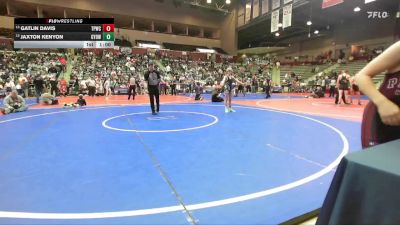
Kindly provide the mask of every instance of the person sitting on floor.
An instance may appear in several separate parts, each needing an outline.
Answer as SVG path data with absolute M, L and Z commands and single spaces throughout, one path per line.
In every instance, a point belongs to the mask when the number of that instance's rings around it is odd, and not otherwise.
M 76 103 L 64 103 L 64 108 L 67 109 L 80 107 L 88 105 L 87 104 L 85 99 L 84 99 L 82 94 L 80 94 L 78 99 L 77 99 Z
M 324 92 L 322 88 L 323 87 L 316 87 L 312 92 L 310 95 L 311 96 L 304 96 L 307 98 L 323 98 L 324 96 Z
M 220 86 L 217 84 L 216 83 L 213 87 L 212 94 L 212 102 L 222 102 L 225 100 L 221 97 L 220 97 L 222 89 L 221 86 Z
M 4 99 L 3 103 L 5 107 L 6 108 L 1 108 L 0 111 L 2 114 L 6 114 L 18 112 L 22 112 L 27 110 L 28 108 L 28 107 L 25 102 L 24 98 L 19 95 L 18 94 L 16 90 L 14 90 Z
M 40 98 L 40 100 L 43 104 L 50 105 L 57 105 L 59 103 L 57 98 L 49 93 L 43 93 Z
M 80 94 L 78 99 L 76 103 L 74 104 L 77 104 L 82 107 L 82 106 L 86 106 L 87 104 L 85 99 L 84 99 L 82 94 Z

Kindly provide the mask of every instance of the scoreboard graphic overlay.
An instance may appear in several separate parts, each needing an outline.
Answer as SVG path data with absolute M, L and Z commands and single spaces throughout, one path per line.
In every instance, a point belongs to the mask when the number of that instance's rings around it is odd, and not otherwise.
M 56 19 L 46 18 L 15 18 L 14 22 L 15 26 L 14 43 L 14 48 L 114 48 L 114 18 L 78 18 L 64 19 L 60 18 Z

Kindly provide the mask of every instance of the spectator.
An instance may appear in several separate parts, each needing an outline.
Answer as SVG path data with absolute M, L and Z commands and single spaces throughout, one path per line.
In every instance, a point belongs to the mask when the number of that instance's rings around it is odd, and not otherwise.
M 43 104 L 50 105 L 57 105 L 59 103 L 56 97 L 52 95 L 49 93 L 43 93 L 40 98 L 40 99 Z
M 22 89 L 24 99 L 28 97 L 28 93 L 29 83 L 27 79 L 24 75 L 25 74 L 21 74 L 18 80 L 18 82 L 20 85 Z
M 176 76 L 174 76 L 170 83 L 171 93 L 171 95 L 176 95 L 176 91 L 177 81 Z
M 221 86 L 220 86 L 217 84 L 216 84 L 213 86 L 212 95 L 211 101 L 214 102 L 223 102 L 224 100 L 221 96 L 220 98 L 221 90 Z
M 133 96 L 133 100 L 135 100 L 136 92 L 136 78 L 135 80 L 134 76 L 132 76 L 129 78 L 128 89 L 128 100 L 130 100 L 131 95 Z
M 337 82 L 338 92 L 338 96 L 337 94 L 338 99 L 337 104 L 341 105 L 342 99 L 346 105 L 347 103 L 348 105 L 347 100 L 348 92 L 350 88 L 350 82 L 349 80 L 350 76 L 345 72 L 347 71 L 342 71 L 342 72 L 338 77 Z
M 84 99 L 82 94 L 79 94 L 78 99 L 76 102 L 76 104 L 82 107 L 82 106 L 86 106 L 87 104 L 85 99 Z
M 271 76 L 267 76 L 267 77 L 264 83 L 265 90 L 266 96 L 266 98 L 270 98 L 271 97 L 270 93 L 271 91 L 272 81 L 270 77 Z
M 6 81 L 5 85 L 4 86 L 5 90 L 6 88 L 6 93 L 8 94 L 12 92 L 12 91 L 16 89 L 15 85 L 11 78 L 8 78 Z
M 88 93 L 89 96 L 94 97 L 96 93 L 96 84 L 95 80 L 91 77 L 87 80 Z
M 67 93 L 68 85 L 65 79 L 64 78 L 63 76 L 59 82 L 59 91 L 62 96 L 66 97 Z
M 53 75 L 52 77 L 51 75 L 50 82 L 50 94 L 56 96 L 58 95 L 58 84 L 57 79 L 55 75 Z
M 111 90 L 111 82 L 109 77 L 107 78 L 106 79 L 106 80 L 104 84 L 105 91 L 105 95 L 106 97 L 111 96 L 112 91 Z
M 13 90 L 4 100 L 3 103 L 5 108 L 1 108 L 0 111 L 2 114 L 6 114 L 18 112 L 22 112 L 27 110 L 28 108 L 28 106 L 26 106 L 24 98 L 23 98 L 19 95 L 18 95 L 17 91 Z
M 257 93 L 258 91 L 258 80 L 255 74 L 252 79 L 252 93 Z
M 195 88 L 195 100 L 201 100 L 204 98 L 200 95 L 203 93 L 203 88 L 200 83 L 201 82 L 197 82 Z
M 35 93 L 37 101 L 37 103 L 39 103 L 39 99 L 43 91 L 45 84 L 43 78 L 39 75 L 37 75 L 34 80 L 33 82 L 35 89 Z
M 330 92 L 329 97 L 335 97 L 335 91 L 336 83 L 336 79 L 332 76 L 331 80 L 330 78 L 330 82 L 329 85 L 330 87 L 329 94 Z

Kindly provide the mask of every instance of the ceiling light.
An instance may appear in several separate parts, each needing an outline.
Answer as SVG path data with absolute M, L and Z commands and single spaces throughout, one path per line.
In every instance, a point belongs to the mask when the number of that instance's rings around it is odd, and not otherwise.
M 207 0 L 207 3 L 210 4 L 211 2 L 211 0 Z
M 156 44 L 141 43 L 139 43 L 139 47 L 143 48 L 147 48 L 160 49 L 161 47 L 160 45 Z
M 308 20 L 306 24 L 309 26 L 313 25 L 312 24 L 312 23 L 309 19 L 309 22 Z
M 226 4 L 231 4 L 231 0 L 226 0 Z
M 361 8 L 357 6 L 357 7 L 354 8 L 354 12 L 358 12 L 362 9 Z
M 205 53 L 215 53 L 215 50 L 213 49 L 208 49 L 198 48 L 196 49 L 198 52 Z
M 376 1 L 377 0 L 365 0 L 365 4 Z
M 274 36 L 279 37 L 280 35 L 280 33 L 278 32 L 274 34 L 276 35 Z
M 315 34 L 319 34 L 319 30 L 315 30 L 314 33 Z

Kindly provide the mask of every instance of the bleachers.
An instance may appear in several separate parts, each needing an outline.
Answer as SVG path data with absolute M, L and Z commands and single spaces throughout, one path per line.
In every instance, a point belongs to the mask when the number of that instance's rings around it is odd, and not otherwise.
M 367 65 L 367 61 L 361 60 L 359 61 L 357 61 L 349 62 L 345 64 L 340 64 L 337 69 L 337 71 L 346 70 L 348 71 L 351 76 L 354 76 L 356 74 L 363 68 Z
M 197 48 L 202 48 L 207 49 L 207 47 L 203 46 L 186 45 L 182 44 L 167 43 L 163 43 L 164 47 L 167 49 L 171 50 L 180 51 L 195 52 Z
M 312 76 L 317 74 L 317 73 L 322 71 L 332 65 L 328 64 L 322 64 L 324 65 L 300 65 L 296 66 L 284 65 L 280 67 L 280 76 L 281 82 L 284 78 L 285 74 L 289 74 L 290 76 L 290 72 L 294 72 L 296 75 L 300 75 L 303 80 L 305 80 Z M 318 66 L 318 72 L 313 72 L 312 69 L 317 67 Z
M 346 70 L 348 70 L 351 76 L 353 76 L 359 72 L 360 70 L 366 66 L 368 62 L 364 60 L 360 60 L 356 61 L 350 62 L 346 64 L 340 64 L 338 68 L 337 67 L 337 71 Z M 376 85 L 378 85 L 382 82 L 385 75 L 383 74 L 385 73 L 381 73 L 373 78 L 373 80 Z

